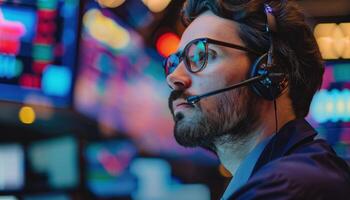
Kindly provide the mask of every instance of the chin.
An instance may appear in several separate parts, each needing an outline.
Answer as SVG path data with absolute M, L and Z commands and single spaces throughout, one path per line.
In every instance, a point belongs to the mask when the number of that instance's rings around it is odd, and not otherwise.
M 190 148 L 198 147 L 202 147 L 206 149 L 213 149 L 213 142 L 215 138 L 216 133 L 212 131 L 216 130 L 210 127 L 208 122 L 206 118 L 200 117 L 190 117 L 180 113 L 174 117 L 176 118 L 174 129 L 174 136 L 178 144 L 185 147 L 192 147 Z

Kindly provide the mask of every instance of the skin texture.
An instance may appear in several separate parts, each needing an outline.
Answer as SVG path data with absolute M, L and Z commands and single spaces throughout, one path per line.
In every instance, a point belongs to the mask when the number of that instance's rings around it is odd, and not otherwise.
M 216 51 L 216 56 L 210 58 L 206 67 L 201 71 L 197 73 L 192 73 L 187 70 L 183 62 L 181 62 L 174 72 L 167 77 L 167 81 L 173 91 L 169 99 L 169 107 L 175 121 L 174 134 L 178 143 L 184 146 L 191 147 L 195 147 L 199 146 L 214 151 L 219 157 L 224 166 L 233 174 L 247 154 L 263 139 L 274 133 L 276 128 L 273 101 L 267 101 L 252 93 L 249 87 L 245 87 L 223 93 L 203 99 L 194 105 L 190 105 L 186 103 L 186 97 L 201 94 L 228 86 L 239 82 L 246 79 L 251 63 L 245 51 L 214 45 L 209 45 L 209 49 Z M 209 11 L 207 11 L 196 18 L 187 28 L 182 36 L 179 50 L 182 50 L 188 42 L 198 38 L 206 37 L 239 45 L 245 46 L 240 38 L 238 34 L 238 25 L 233 21 L 218 17 Z M 295 118 L 288 95 L 288 88 L 276 101 L 278 107 L 277 112 L 279 123 L 277 128 L 289 121 Z

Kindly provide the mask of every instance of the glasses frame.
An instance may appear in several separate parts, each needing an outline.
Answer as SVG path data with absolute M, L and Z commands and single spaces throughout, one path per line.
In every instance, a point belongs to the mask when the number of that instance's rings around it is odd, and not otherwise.
M 179 65 L 184 59 L 184 63 L 187 70 L 192 73 L 196 73 L 201 71 L 207 66 L 208 58 L 208 44 L 213 44 L 217 45 L 231 48 L 247 52 L 258 56 L 262 54 L 258 52 L 243 46 L 232 43 L 230 43 L 213 39 L 209 38 L 198 38 L 191 41 L 187 44 L 186 45 L 183 50 L 170 55 L 163 61 L 163 66 L 165 73 L 166 76 L 170 75 L 169 71 L 170 67 L 167 67 L 167 62 L 170 57 L 176 55 L 179 61 Z M 194 43 L 198 42 L 199 40 L 205 44 L 205 55 L 206 55 L 204 63 L 197 70 L 193 70 L 191 67 L 190 61 L 187 55 L 188 55 L 189 47 Z M 179 66 L 177 65 L 174 69 L 173 71 Z

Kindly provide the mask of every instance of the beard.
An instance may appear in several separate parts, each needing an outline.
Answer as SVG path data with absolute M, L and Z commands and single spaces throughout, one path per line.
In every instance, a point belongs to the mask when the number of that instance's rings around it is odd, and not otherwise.
M 181 112 L 174 114 L 172 103 L 176 98 L 186 98 L 182 91 L 173 91 L 169 98 L 169 107 L 175 121 L 174 134 L 176 141 L 181 145 L 185 147 L 195 147 L 199 146 L 212 151 L 216 152 L 216 145 L 231 142 L 240 141 L 250 136 L 258 126 L 259 122 L 259 115 L 261 107 L 259 103 L 259 97 L 254 94 L 247 88 L 239 88 L 239 89 L 211 97 L 209 102 L 213 105 L 210 109 L 205 107 L 205 101 L 199 102 L 190 108 L 190 112 Z

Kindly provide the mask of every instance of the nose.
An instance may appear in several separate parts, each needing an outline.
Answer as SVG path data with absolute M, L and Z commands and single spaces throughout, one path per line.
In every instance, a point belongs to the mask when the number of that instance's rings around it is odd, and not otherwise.
M 190 87 L 191 83 L 191 78 L 189 73 L 186 69 L 183 62 L 181 62 L 177 68 L 170 74 L 167 77 L 167 82 L 170 87 L 174 90 L 184 90 Z

